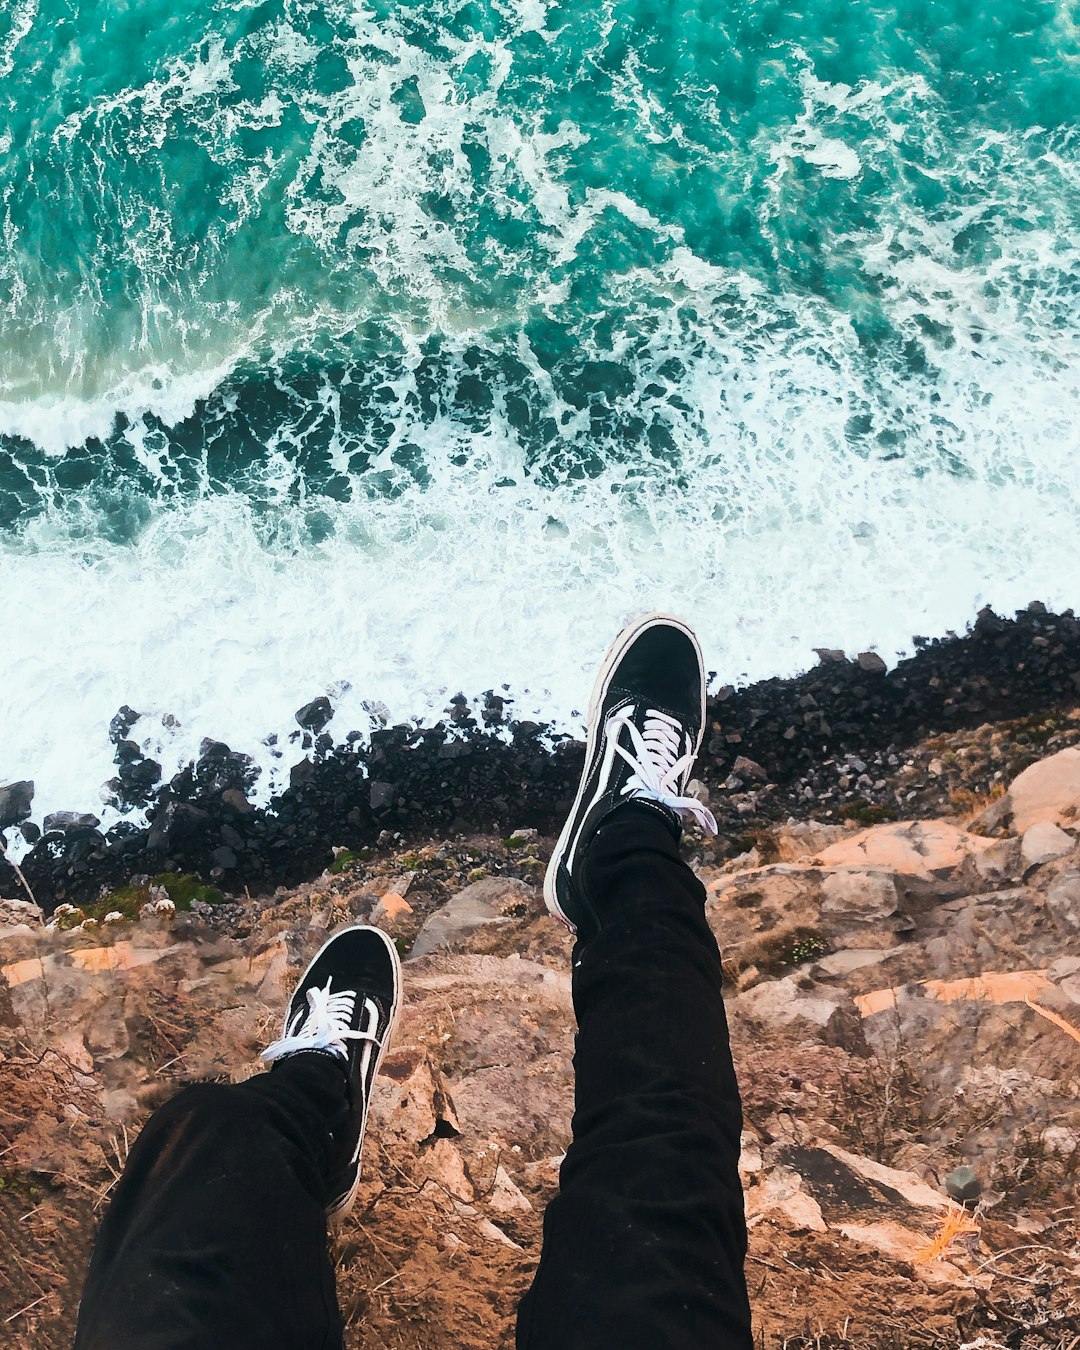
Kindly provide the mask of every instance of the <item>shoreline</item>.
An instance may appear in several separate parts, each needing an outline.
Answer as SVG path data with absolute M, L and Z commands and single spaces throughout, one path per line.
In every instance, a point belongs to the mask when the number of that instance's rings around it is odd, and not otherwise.
M 366 850 L 473 832 L 508 835 L 525 826 L 551 833 L 568 807 L 580 772 L 584 744 L 547 724 L 513 719 L 506 700 L 491 693 L 475 700 L 455 695 L 447 718 L 430 726 L 395 725 L 373 730 L 368 742 L 337 742 L 322 729 L 329 719 L 329 701 L 317 698 L 297 713 L 305 757 L 292 767 L 289 786 L 263 807 L 251 803 L 252 761 L 219 742 L 204 742 L 202 756 L 164 783 L 158 766 L 126 738 L 137 714 L 122 708 L 110 726 L 118 773 L 108 786 L 119 803 L 147 810 L 146 827 L 122 820 L 103 834 L 96 816 L 74 812 L 53 813 L 23 859 L 21 872 L 46 914 L 60 903 L 88 904 L 137 877 L 170 872 L 189 875 L 231 896 L 257 895 L 312 879 L 332 864 L 335 849 Z M 836 823 L 975 809 L 1040 753 L 1080 739 L 1080 719 L 1056 722 L 1052 715 L 1080 706 L 1080 622 L 1070 610 L 1054 615 L 1037 601 L 1008 620 L 984 608 L 964 634 L 916 641 L 916 652 L 889 670 L 873 652 L 853 657 L 819 648 L 819 664 L 799 675 L 719 688 L 709 696 L 706 734 L 695 772 L 717 817 L 721 837 L 711 846 L 729 855 L 753 848 L 759 837 L 794 813 Z M 30 800 L 13 784 L 0 789 L 0 840 L 8 839 L 30 813 Z M 26 899 L 21 880 L 5 857 L 0 857 L 0 898 Z M 965 733 L 1015 722 L 1008 736 L 972 738 Z M 933 740 L 960 736 L 959 751 Z M 905 752 L 929 742 L 929 748 L 914 756 Z

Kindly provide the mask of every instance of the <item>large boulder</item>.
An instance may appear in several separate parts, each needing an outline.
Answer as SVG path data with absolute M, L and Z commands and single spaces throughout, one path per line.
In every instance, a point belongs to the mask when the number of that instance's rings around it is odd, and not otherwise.
M 1019 775 L 1010 786 L 1009 795 L 1012 812 L 1012 825 L 1015 833 L 1023 835 L 1032 825 L 1041 822 L 1049 822 L 1062 827 L 1080 828 L 1080 747 L 1069 747 L 1034 764 Z

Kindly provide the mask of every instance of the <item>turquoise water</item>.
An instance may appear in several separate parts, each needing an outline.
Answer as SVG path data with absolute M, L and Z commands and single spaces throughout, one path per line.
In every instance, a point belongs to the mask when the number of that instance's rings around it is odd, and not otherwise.
M 1078 393 L 1080 31 L 1075 6 L 1016 0 L 869 5 L 490 3 L 76 3 L 0 0 L 0 582 L 10 615 L 8 652 L 0 654 L 0 774 L 34 773 L 71 804 L 109 773 L 103 723 L 124 699 L 147 711 L 146 734 L 172 712 L 191 735 L 254 742 L 313 692 L 384 701 L 395 714 L 440 708 L 446 686 L 529 685 L 537 708 L 567 714 L 584 699 L 584 671 L 626 612 L 661 604 L 697 617 L 711 662 L 729 678 L 795 668 L 818 642 L 899 651 L 913 633 L 963 624 L 979 603 L 1080 600 Z

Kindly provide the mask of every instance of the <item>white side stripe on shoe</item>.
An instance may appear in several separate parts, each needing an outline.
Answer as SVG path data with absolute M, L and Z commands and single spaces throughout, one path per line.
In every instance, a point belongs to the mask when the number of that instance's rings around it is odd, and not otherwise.
M 607 738 L 614 749 L 634 770 L 621 791 L 624 796 L 655 799 L 682 817 L 694 819 L 707 834 L 717 835 L 717 825 L 713 815 L 698 799 L 682 795 L 695 754 L 681 725 L 675 718 L 654 709 L 647 709 L 642 732 L 626 712 L 620 711 L 608 718 L 605 730 Z M 628 733 L 633 747 L 633 753 L 618 742 L 623 730 Z

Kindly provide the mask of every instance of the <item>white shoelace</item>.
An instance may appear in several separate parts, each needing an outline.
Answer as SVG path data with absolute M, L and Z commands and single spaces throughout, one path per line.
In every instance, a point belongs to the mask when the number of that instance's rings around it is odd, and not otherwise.
M 364 999 L 364 1011 L 367 1016 L 367 1030 L 353 1030 L 351 1026 L 357 995 L 352 989 L 331 993 L 331 980 L 324 988 L 313 987 L 307 991 L 308 1009 L 300 1008 L 286 1029 L 286 1034 L 262 1051 L 261 1059 L 270 1062 L 301 1050 L 327 1049 L 344 1056 L 348 1055 L 346 1041 L 368 1041 L 378 1046 L 380 1042 L 373 1029 L 378 1022 L 378 1007 L 371 999 Z
M 647 709 L 642 732 L 625 712 L 609 718 L 605 731 L 618 753 L 634 770 L 622 789 L 622 795 L 648 798 L 660 802 L 681 817 L 694 819 L 706 834 L 717 835 L 717 825 L 713 815 L 698 799 L 684 795 L 685 781 L 695 757 L 692 749 L 683 750 L 685 733 L 677 720 L 655 709 Z M 618 742 L 622 730 L 627 731 L 634 749 L 632 754 Z

